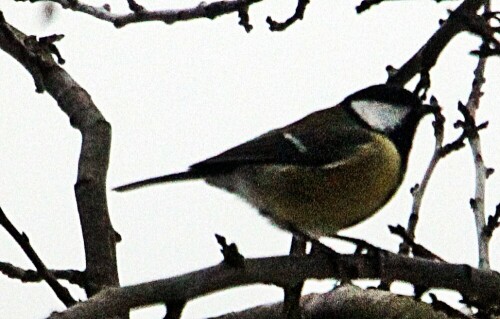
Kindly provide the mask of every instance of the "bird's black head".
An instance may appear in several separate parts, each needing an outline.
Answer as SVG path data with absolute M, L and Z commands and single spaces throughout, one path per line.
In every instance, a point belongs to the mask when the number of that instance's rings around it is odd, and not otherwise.
M 404 88 L 382 84 L 368 87 L 349 96 L 343 102 L 360 121 L 363 126 L 388 136 L 395 144 L 403 160 L 405 166 L 411 148 L 414 135 L 419 122 L 426 114 L 433 112 L 432 107 L 423 104 L 417 96 Z

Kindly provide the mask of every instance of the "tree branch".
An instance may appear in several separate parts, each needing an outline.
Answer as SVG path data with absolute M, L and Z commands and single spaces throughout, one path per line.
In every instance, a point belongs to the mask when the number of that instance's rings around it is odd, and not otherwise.
M 389 225 L 389 229 L 391 233 L 399 236 L 403 240 L 403 244 L 411 249 L 413 256 L 438 261 L 445 262 L 445 260 L 435 254 L 423 246 L 419 244 L 417 244 L 414 240 L 408 233 L 401 225 L 393 226 Z
M 67 308 L 77 303 L 76 302 L 67 289 L 58 282 L 56 277 L 47 268 L 43 262 L 30 244 L 28 237 L 25 233 L 20 233 L 10 221 L 0 206 L 0 223 L 19 245 L 36 268 L 38 272 L 51 288 L 59 299 L 64 303 Z
M 284 22 L 277 22 L 273 20 L 269 15 L 266 20 L 266 21 L 269 25 L 269 29 L 272 31 L 283 31 L 287 29 L 288 27 L 294 23 L 299 20 L 302 20 L 304 16 L 305 10 L 310 1 L 308 0 L 298 0 L 297 7 L 294 14 Z
M 500 204 L 497 204 L 495 212 L 493 215 L 488 216 L 488 221 L 484 230 L 484 235 L 488 241 L 491 240 L 494 231 L 500 227 Z
M 416 75 L 420 73 L 422 75 L 428 74 L 429 70 L 435 65 L 439 56 L 449 42 L 460 32 L 467 30 L 466 26 L 462 21 L 462 17 L 465 15 L 475 14 L 483 4 L 483 1 L 473 0 L 465 0 L 456 10 L 451 13 L 449 17 L 433 35 L 422 48 L 417 51 L 414 56 L 398 69 L 394 69 L 389 76 L 388 83 L 402 86 L 408 82 Z
M 49 1 L 60 4 L 63 8 L 87 14 L 101 20 L 113 23 L 115 27 L 119 28 L 129 24 L 150 21 L 161 21 L 170 24 L 181 21 L 187 21 L 202 18 L 214 19 L 223 15 L 247 10 L 249 6 L 256 3 L 264 0 L 228 0 L 216 1 L 208 4 L 202 1 L 197 7 L 182 9 L 173 9 L 150 11 L 139 5 L 134 1 L 129 0 L 129 6 L 133 12 L 128 14 L 121 15 L 112 13 L 109 4 L 99 7 L 86 4 L 78 0 L 29 0 L 33 2 L 40 1 Z M 248 33 L 247 26 L 243 24 Z M 26 0 L 16 0 L 19 1 L 28 1 Z
M 95 296 L 61 313 L 55 313 L 50 316 L 51 319 L 81 319 L 112 316 L 122 311 L 138 307 L 178 300 L 191 300 L 217 291 L 245 285 L 261 283 L 284 287 L 296 284 L 307 279 L 343 278 L 350 279 L 374 279 L 383 278 L 392 281 L 401 281 L 431 288 L 444 288 L 458 291 L 477 307 L 491 311 L 499 312 L 500 296 L 500 273 L 488 270 L 478 270 L 466 265 L 460 265 L 408 257 L 384 251 L 372 251 L 367 254 L 328 256 L 317 254 L 299 257 L 291 256 L 245 259 L 243 268 L 237 268 L 223 263 L 215 266 L 176 277 L 126 287 L 106 289 Z
M 416 227 L 418 222 L 419 214 L 424 194 L 433 172 L 439 161 L 444 156 L 442 151 L 444 136 L 444 125 L 445 119 L 440 110 L 440 108 L 436 99 L 431 99 L 431 103 L 435 106 L 437 111 L 434 114 L 435 119 L 433 123 L 435 140 L 435 145 L 433 154 L 429 164 L 420 183 L 415 185 L 411 190 L 411 193 L 413 197 L 413 201 L 411 213 L 406 232 L 407 235 L 412 242 L 415 237 Z M 400 247 L 400 252 L 405 254 L 409 253 L 410 246 L 405 242 L 403 242 Z
M 356 7 L 356 11 L 358 14 L 368 10 L 373 6 L 375 5 L 379 5 L 381 3 L 385 1 L 386 0 L 364 0 Z
M 485 192 L 487 173 L 487 169 L 484 163 L 482 155 L 480 136 L 475 123 L 475 116 L 480 104 L 480 99 L 483 93 L 481 91 L 482 86 L 485 82 L 484 73 L 487 58 L 480 57 L 476 68 L 474 72 L 474 78 L 470 95 L 467 103 L 462 111 L 464 114 L 467 136 L 474 161 L 476 177 L 475 180 L 475 193 L 472 208 L 475 219 L 475 223 L 476 227 L 478 244 L 478 254 L 479 260 L 478 267 L 481 269 L 489 269 L 490 265 L 489 256 L 489 241 L 485 235 L 486 224 L 485 209 Z
M 29 282 L 33 283 L 42 281 L 44 279 L 41 273 L 37 271 L 31 270 L 26 270 L 8 263 L 4 262 L 0 262 L 0 272 L 10 278 L 14 279 L 18 279 L 22 282 Z M 55 278 L 65 280 L 72 284 L 75 284 L 83 288 L 86 282 L 85 273 L 81 271 L 75 270 L 48 270 Z
M 0 11 L 0 48 L 21 63 L 32 75 L 39 92 L 46 90 L 57 102 L 62 111 L 68 115 L 71 125 L 79 130 L 82 135 L 82 144 L 75 192 L 85 248 L 87 284 L 85 288 L 87 295 L 91 296 L 104 287 L 112 287 L 119 286 L 115 249 L 116 241 L 115 233 L 111 225 L 107 207 L 106 192 L 106 177 L 108 165 L 111 139 L 111 128 L 91 99 L 90 95 L 72 79 L 70 75 L 53 60 L 51 50 L 38 42 L 36 38 L 27 36 L 7 23 Z

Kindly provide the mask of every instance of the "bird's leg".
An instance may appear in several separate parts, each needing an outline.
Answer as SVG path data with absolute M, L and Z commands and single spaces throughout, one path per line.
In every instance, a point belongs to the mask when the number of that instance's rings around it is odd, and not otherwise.
M 291 225 L 287 225 L 287 229 L 293 233 L 294 238 L 300 238 L 302 241 L 311 243 L 311 249 L 310 254 L 323 253 L 331 257 L 337 257 L 337 252 L 333 249 L 320 242 L 317 238 L 313 237 Z M 293 246 L 293 240 L 292 242 L 292 248 Z
M 294 285 L 288 286 L 284 288 L 284 299 L 282 317 L 284 319 L 301 319 L 301 314 L 300 303 L 301 293 L 304 283 L 303 281 L 302 281 Z M 303 236 L 294 234 L 292 240 L 290 250 L 290 256 L 302 256 L 306 255 L 306 251 L 307 241 Z
M 284 299 L 281 318 L 286 319 L 302 319 L 300 305 L 301 293 L 304 283 L 303 281 L 283 287 L 284 291 Z M 295 227 L 287 221 L 277 220 L 271 212 L 261 209 L 260 214 L 269 218 L 279 226 L 284 229 L 290 231 L 293 235 L 289 253 L 290 256 L 305 256 L 306 252 L 308 237 L 301 233 L 302 232 L 295 231 Z

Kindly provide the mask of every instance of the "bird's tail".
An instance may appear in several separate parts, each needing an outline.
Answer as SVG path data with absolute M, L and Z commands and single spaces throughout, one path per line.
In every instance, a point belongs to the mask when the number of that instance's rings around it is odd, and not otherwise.
M 194 172 L 190 171 L 183 172 L 177 173 L 161 176 L 151 178 L 131 183 L 117 187 L 113 189 L 114 191 L 123 192 L 151 185 L 169 182 L 197 179 L 205 177 L 207 173 Z

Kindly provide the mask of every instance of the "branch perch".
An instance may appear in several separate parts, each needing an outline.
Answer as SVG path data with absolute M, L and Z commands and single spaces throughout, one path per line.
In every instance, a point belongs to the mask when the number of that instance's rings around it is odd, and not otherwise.
M 61 313 L 53 313 L 49 319 L 89 319 L 99 317 L 110 317 L 125 310 L 161 303 L 166 304 L 180 300 L 191 300 L 218 291 L 240 286 L 261 283 L 284 287 L 297 284 L 308 279 L 344 278 L 349 279 L 375 279 L 384 278 L 390 281 L 401 281 L 431 288 L 441 288 L 455 290 L 461 293 L 477 306 L 497 314 L 500 310 L 500 274 L 493 271 L 475 269 L 466 265 L 458 265 L 404 256 L 380 250 L 378 254 L 339 255 L 334 259 L 323 254 L 317 254 L 305 256 L 286 256 L 250 259 L 245 259 L 243 268 L 238 268 L 222 263 L 215 266 L 176 277 L 119 288 L 111 288 L 104 290 L 95 296 Z

